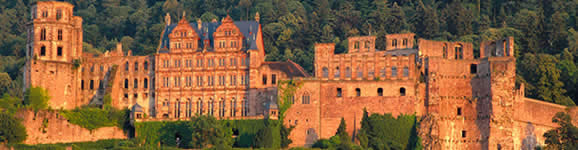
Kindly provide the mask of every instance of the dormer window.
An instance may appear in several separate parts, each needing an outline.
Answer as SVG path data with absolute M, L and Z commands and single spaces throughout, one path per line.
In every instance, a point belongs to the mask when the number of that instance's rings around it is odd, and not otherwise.
M 354 49 L 359 49 L 359 44 L 360 44 L 357 40 L 354 44 Z
M 408 39 L 403 39 L 402 44 L 404 45 L 402 46 L 407 46 L 408 44 Z
M 392 42 L 392 47 L 397 47 L 397 39 L 393 39 Z

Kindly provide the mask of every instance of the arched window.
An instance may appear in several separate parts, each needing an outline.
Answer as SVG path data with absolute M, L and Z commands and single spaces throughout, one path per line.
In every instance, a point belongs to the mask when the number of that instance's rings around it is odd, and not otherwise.
M 40 51 L 40 56 L 46 56 L 46 47 L 45 46 L 41 46 Z
M 304 93 L 302 96 L 302 104 L 310 104 L 310 94 L 308 93 Z
M 94 80 L 90 80 L 90 82 L 89 86 L 90 90 L 93 90 L 94 88 Z
M 409 75 L 409 69 L 407 66 L 403 68 L 403 75 L 404 77 L 408 77 Z
M 81 90 L 84 90 L 84 80 L 81 80 L 80 86 L 81 84 Z
M 358 66 L 356 69 L 357 73 L 356 77 L 359 78 L 363 77 L 363 69 L 362 71 L 361 67 Z
M 401 89 L 400 87 L 400 96 L 405 96 L 406 94 L 406 89 L 402 87 Z
M 148 79 L 146 78 L 144 78 L 143 83 L 143 88 L 147 89 L 148 87 Z
M 461 45 L 459 44 L 455 46 L 455 59 L 463 59 L 463 49 Z
M 191 99 L 187 99 L 186 104 L 186 111 L 185 115 L 187 118 L 191 117 L 192 110 L 192 106 Z
M 378 88 L 377 91 L 378 96 L 383 96 L 383 88 Z
M 138 65 L 139 66 L 138 63 L 139 62 L 134 62 L 134 71 L 138 71 L 138 67 L 139 69 Z
M 393 66 L 391 70 L 391 75 L 392 77 L 396 77 L 398 72 L 397 71 L 397 67 L 395 66 Z
M 212 116 L 214 115 L 214 100 L 211 98 L 210 97 L 209 104 L 209 115 Z
M 244 96 L 242 103 L 243 101 L 243 114 L 242 112 L 243 116 L 248 116 L 249 110 L 249 103 L 245 97 Z
M 143 65 L 144 69 L 144 70 L 148 70 L 148 61 L 145 61 Z
M 361 91 L 360 88 L 356 88 L 355 90 L 357 98 L 358 97 L 362 96 L 361 95 Z
M 236 112 L 237 106 L 236 100 L 234 97 L 231 101 L 231 107 L 230 116 L 234 116 L 232 117 L 236 116 Z
M 176 103 L 174 107 L 175 108 L 175 112 L 174 117 L 176 118 L 180 118 L 181 110 L 180 108 L 181 104 L 179 99 L 176 99 Z
M 133 81 L 134 85 L 133 83 L 133 88 L 136 88 L 134 89 L 138 88 L 138 79 L 134 79 L 134 83 Z
M 129 85 L 128 81 L 129 83 L 128 79 L 125 79 L 124 86 L 125 89 L 128 89 Z
M 402 42 L 403 46 L 407 46 L 408 44 L 408 39 L 404 38 Z
M 346 76 L 347 78 L 351 78 L 351 71 L 350 67 L 346 67 Z
M 370 49 L 370 41 L 366 41 L 364 45 L 367 51 L 371 50 Z
M 328 68 L 327 67 L 323 67 L 322 70 L 322 74 L 324 78 L 327 78 L 328 76 Z
M 341 77 L 340 76 L 340 68 L 338 67 L 337 66 L 334 73 L 334 77 L 337 78 Z
M 393 39 L 392 42 L 392 47 L 397 48 L 397 39 Z
M 199 98 L 197 102 L 197 113 L 198 115 L 202 115 L 203 113 L 203 102 L 201 98 Z
M 129 62 L 126 62 L 125 65 L 125 71 L 129 71 Z
M 225 115 L 225 110 L 226 104 L 223 98 L 222 97 L 219 101 L 219 108 L 220 106 L 219 115 L 220 117 L 224 117 Z

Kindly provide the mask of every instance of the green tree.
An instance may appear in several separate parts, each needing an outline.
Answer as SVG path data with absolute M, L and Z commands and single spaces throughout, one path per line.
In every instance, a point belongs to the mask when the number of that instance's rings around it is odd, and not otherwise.
M 448 31 L 454 35 L 461 36 L 471 34 L 473 33 L 473 22 L 474 16 L 472 10 L 469 9 L 464 7 L 459 1 L 454 1 L 454 2 L 448 5 L 445 11 L 446 11 L 447 17 L 447 31 Z
M 438 34 L 439 30 L 439 24 L 438 17 L 435 10 L 432 8 L 424 5 L 422 1 L 418 1 L 418 5 L 416 6 L 417 11 L 414 17 L 413 16 L 414 27 L 417 34 L 421 37 L 428 38 L 432 38 L 436 36 Z
M 192 132 L 192 139 L 190 144 L 195 148 L 205 148 L 214 146 L 221 147 L 231 147 L 233 143 L 232 137 L 232 131 L 224 126 L 221 122 L 217 121 L 214 117 L 210 116 L 206 116 L 201 116 L 191 118 L 191 125 L 190 125 Z
M 541 54 L 535 55 L 527 53 L 521 58 L 520 69 L 521 74 L 526 81 L 530 84 L 528 89 L 528 93 L 530 97 L 534 97 L 546 101 L 558 104 L 570 106 L 576 105 L 569 97 L 564 95 L 566 91 L 563 87 L 564 87 L 564 83 L 560 81 L 560 76 L 561 72 L 556 66 L 558 60 L 554 56 L 546 54 Z
M 37 112 L 40 110 L 48 108 L 48 102 L 50 98 L 47 91 L 45 89 L 38 87 L 34 87 L 30 88 L 26 91 L 25 96 L 23 103 L 25 106 Z
M 9 114 L 0 112 L 0 143 L 4 143 L 4 144 L 8 143 L 12 144 L 13 143 L 17 143 L 21 142 L 25 140 L 27 136 L 25 127 L 21 124 L 20 120 L 13 116 Z
M 5 92 L 6 94 L 11 87 L 12 85 L 12 80 L 8 74 L 4 72 L 0 72 L 0 93 L 2 96 Z
M 386 23 L 387 25 L 387 32 L 390 33 L 401 33 L 402 30 L 405 29 L 406 24 L 404 11 L 402 9 L 395 1 L 391 8 L 390 12 L 390 16 L 388 18 Z
M 548 52 L 551 53 L 560 53 L 563 49 L 568 47 L 568 43 L 567 39 L 568 35 L 567 25 L 566 21 L 568 17 L 569 17 L 567 13 L 562 13 L 564 12 L 557 11 L 557 12 L 553 14 L 551 18 L 550 17 L 549 29 L 548 33 L 549 33 L 550 44 L 549 49 L 552 49 Z
M 542 135 L 546 138 L 544 143 L 547 144 L 546 149 L 564 149 L 568 150 L 573 149 L 578 149 L 578 128 L 572 124 L 572 120 L 571 116 L 563 112 L 559 112 L 552 118 L 552 122 L 557 123 L 559 127 L 548 131 Z
M 8 113 L 9 114 L 13 114 L 17 111 L 20 106 L 21 102 L 21 100 L 15 97 L 13 97 L 7 94 L 4 94 L 0 99 L 0 112 Z

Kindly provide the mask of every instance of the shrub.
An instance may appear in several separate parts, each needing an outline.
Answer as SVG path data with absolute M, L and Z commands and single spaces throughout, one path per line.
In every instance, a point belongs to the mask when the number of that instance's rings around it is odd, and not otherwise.
M 92 130 L 102 127 L 106 127 L 115 126 L 125 129 L 128 124 L 128 110 L 104 109 L 93 107 L 84 107 L 82 108 L 77 108 L 73 110 L 69 111 L 63 111 L 62 115 L 69 120 L 70 123 L 75 124 L 87 129 Z
M 9 114 L 0 112 L 0 143 L 17 143 L 21 142 L 26 139 L 27 136 L 25 127 L 24 127 L 18 119 Z
M 38 112 L 40 110 L 48 108 L 48 102 L 50 98 L 48 95 L 48 92 L 42 88 L 38 87 L 32 87 L 26 91 L 24 100 L 23 102 L 25 106 L 32 109 L 36 112 Z

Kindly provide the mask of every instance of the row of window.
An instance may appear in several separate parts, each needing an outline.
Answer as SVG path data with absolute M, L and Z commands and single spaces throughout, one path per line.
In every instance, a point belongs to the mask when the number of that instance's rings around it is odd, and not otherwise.
M 143 81 L 143 85 L 141 86 L 145 89 L 147 89 L 149 84 L 148 78 L 144 78 Z M 134 79 L 133 82 L 133 88 L 135 89 L 139 88 L 139 84 L 137 83 L 139 83 L 138 79 Z M 124 82 L 124 88 L 127 89 L 129 88 L 129 79 L 125 79 Z
M 221 76 L 217 76 L 218 84 L 218 86 L 226 86 L 224 85 L 236 86 L 237 84 L 237 78 L 241 79 L 240 85 L 245 85 L 249 84 L 249 76 L 247 75 L 242 75 L 238 77 L 235 75 L 231 75 L 227 76 L 223 75 L 219 75 Z M 215 76 L 206 76 L 206 80 L 208 81 L 204 82 L 205 76 L 197 76 L 193 78 L 193 76 L 186 76 L 185 79 L 185 87 L 192 87 L 193 83 L 193 79 L 195 79 L 196 79 L 196 86 L 199 87 L 203 87 L 205 82 L 208 86 L 214 86 L 215 84 Z M 171 85 L 170 78 L 168 77 L 163 77 L 162 82 L 163 87 L 170 87 Z M 173 81 L 173 86 L 176 87 L 181 87 L 181 78 L 183 77 L 174 77 Z M 226 78 L 230 78 L 229 79 L 228 85 L 227 82 Z
M 59 20 L 62 18 L 62 9 L 57 9 L 56 12 L 56 19 Z M 47 18 L 49 16 L 49 12 L 46 10 L 42 10 L 41 15 L 42 18 Z M 33 16 L 35 18 L 36 18 L 36 14 L 34 11 Z
M 311 100 L 311 98 L 310 100 L 311 96 L 309 93 L 305 93 L 303 94 L 302 94 L 300 98 L 301 98 L 300 104 L 310 104 Z M 289 99 L 291 103 L 292 104 L 296 104 L 295 102 L 295 98 L 296 97 L 292 96 L 290 97 L 289 98 Z
M 452 58 L 457 59 L 463 59 L 463 47 L 460 45 L 456 45 L 454 48 L 454 57 Z M 448 59 L 448 49 L 447 45 L 444 45 L 443 48 L 443 54 L 442 54 L 444 59 Z
M 397 67 L 396 66 L 392 66 L 394 67 L 391 67 L 391 77 L 397 77 L 398 73 Z M 322 75 L 324 78 L 328 78 L 329 76 L 329 70 L 327 67 L 323 67 L 322 70 Z M 340 67 L 336 67 L 334 71 L 334 77 L 337 78 L 341 77 L 341 73 Z M 351 78 L 351 68 L 347 67 L 346 66 L 345 73 L 345 77 L 347 78 Z M 407 66 L 403 68 L 403 77 L 408 77 L 409 75 L 409 69 Z M 386 68 L 384 67 L 380 69 L 380 76 L 383 78 L 387 77 L 386 76 Z M 356 77 L 363 77 L 363 70 L 360 68 L 362 67 L 357 67 L 357 73 Z M 375 73 L 373 69 L 370 69 L 368 72 L 368 76 L 372 77 L 375 76 Z
M 171 104 L 166 98 L 162 103 L 162 107 L 166 108 L 173 109 L 174 113 L 173 114 L 175 118 L 181 118 L 181 113 L 184 113 L 185 117 L 191 117 L 193 113 L 200 115 L 206 115 L 215 116 L 215 109 L 217 109 L 219 117 L 223 117 L 227 115 L 226 114 L 227 104 L 229 107 L 229 116 L 237 116 L 237 110 L 239 107 L 235 98 L 228 102 L 222 98 L 218 101 L 215 101 L 211 98 L 205 102 L 200 98 L 195 102 L 193 102 L 189 99 L 184 102 L 184 106 L 177 98 L 176 104 Z M 249 111 L 249 104 L 247 100 L 241 100 L 241 116 L 247 116 Z M 167 118 L 169 114 L 164 114 L 163 117 Z M 193 107 L 195 107 L 195 112 L 193 112 Z M 184 109 L 180 108 L 184 107 Z
M 343 92 L 342 88 L 337 88 L 336 91 L 336 95 L 337 97 L 341 97 L 343 96 Z M 356 88 L 355 91 L 355 96 L 358 97 L 362 96 L 361 90 L 360 88 Z M 400 96 L 405 96 L 406 94 L 406 89 L 402 87 L 402 88 L 399 89 L 399 92 Z M 384 95 L 383 92 L 383 88 L 378 88 L 377 90 L 377 94 L 378 96 L 382 96 Z
M 40 40 L 43 41 L 47 40 L 47 33 L 46 28 L 42 28 L 40 34 Z M 63 31 L 62 29 L 58 29 L 57 32 L 57 40 L 62 41 L 63 39 Z
M 46 56 L 46 46 L 42 45 L 40 49 L 40 56 Z M 57 56 L 63 56 L 63 48 L 62 46 L 58 46 L 57 49 Z
M 364 44 L 364 48 L 368 51 L 370 50 L 371 46 L 371 42 L 369 41 L 365 41 Z M 360 50 L 359 51 L 360 47 L 360 41 L 355 41 L 354 44 L 354 50 L 355 48 L 358 53 Z
M 391 44 L 393 44 L 390 46 L 394 47 L 397 47 L 398 46 L 398 42 L 397 39 L 393 39 Z M 405 38 L 403 39 L 402 40 L 402 44 L 405 48 L 408 44 L 408 40 L 409 39 Z
M 239 46 L 239 42 L 237 41 L 230 41 L 228 42 L 229 44 L 230 42 L 229 47 L 227 47 L 227 42 L 227 41 L 222 40 L 218 42 L 219 44 L 218 48 L 234 48 L 238 48 Z
M 214 67 L 216 66 L 215 59 L 211 59 L 209 58 L 207 59 L 206 60 L 207 64 L 206 62 L 207 67 Z M 218 60 L 218 64 L 221 68 L 222 67 L 227 65 L 227 60 L 224 58 L 219 58 Z M 231 66 L 237 66 L 237 59 L 235 58 L 230 58 L 228 61 L 228 65 Z M 203 67 L 204 65 L 205 59 L 196 59 L 196 67 Z M 185 68 L 186 66 L 188 68 L 193 67 L 193 60 L 187 59 L 188 60 L 184 60 L 185 64 Z M 162 67 L 165 68 L 171 67 L 170 61 L 168 60 L 162 60 Z M 181 67 L 182 63 L 182 61 L 180 60 L 173 60 L 174 64 L 173 67 Z M 241 59 L 241 64 L 244 65 L 248 65 L 248 62 L 250 62 L 246 59 Z
M 144 61 L 143 64 L 143 66 L 144 70 L 148 70 L 149 68 L 149 66 L 148 61 Z M 138 71 L 139 69 L 139 62 L 134 62 L 134 71 Z M 123 70 L 128 71 L 129 71 L 130 67 L 130 63 L 129 62 L 125 62 L 125 69 Z
M 95 81 L 93 80 L 89 80 L 88 85 L 88 89 L 90 90 L 94 90 L 95 88 Z M 85 88 L 85 84 L 86 84 L 84 80 L 81 80 L 80 86 L 81 90 L 84 90 Z M 102 89 L 104 88 L 103 85 L 102 80 L 98 80 L 98 89 Z
M 275 85 L 277 82 L 277 76 L 276 74 L 272 74 L 271 77 L 271 84 Z M 264 74 L 263 73 L 262 79 L 262 83 L 263 85 L 267 85 L 268 81 L 268 76 Z

